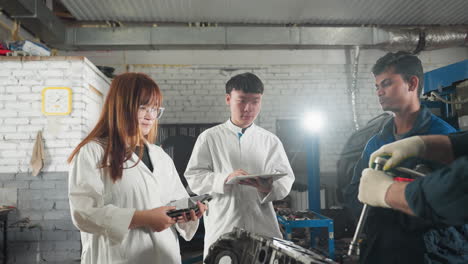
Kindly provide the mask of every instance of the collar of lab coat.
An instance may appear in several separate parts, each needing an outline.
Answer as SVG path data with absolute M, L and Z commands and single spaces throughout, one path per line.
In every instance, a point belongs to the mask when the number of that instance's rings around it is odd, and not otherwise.
M 242 128 L 236 126 L 230 119 L 225 123 L 227 127 L 237 135 L 240 133 L 242 133 Z M 254 128 L 255 128 L 255 124 L 253 122 L 249 127 L 245 132 L 246 132 Z
M 150 174 L 154 174 L 157 170 L 158 169 L 156 164 L 158 164 L 157 161 L 161 161 L 162 157 L 160 156 L 160 152 L 158 151 L 156 146 L 147 142 L 143 143 L 148 147 L 148 152 L 150 160 L 153 165 L 153 172 L 150 171 L 148 167 L 144 164 L 142 160 L 140 160 L 139 164 L 136 166 L 144 166 L 144 167 Z M 133 152 L 131 157 L 129 160 L 135 164 L 138 160 L 138 155 L 134 152 Z M 133 166 L 134 164 L 130 165 Z
M 147 142 L 144 143 L 148 149 L 148 152 L 151 162 L 153 162 L 153 158 L 152 158 L 154 155 L 152 145 Z M 137 153 L 133 152 L 131 158 L 129 160 L 133 161 L 131 162 L 136 162 L 138 160 L 138 156 Z

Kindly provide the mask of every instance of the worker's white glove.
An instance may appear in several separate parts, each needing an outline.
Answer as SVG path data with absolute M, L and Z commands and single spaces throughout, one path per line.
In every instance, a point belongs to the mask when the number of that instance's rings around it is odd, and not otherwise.
M 382 207 L 391 208 L 385 201 L 385 197 L 388 189 L 393 183 L 393 178 L 387 175 L 382 171 L 380 171 L 368 168 L 363 170 L 361 179 L 360 180 L 358 199 L 363 203 L 373 206 L 378 207 Z
M 383 170 L 387 170 L 392 168 L 396 166 L 405 159 L 412 157 L 418 157 L 423 155 L 425 151 L 426 147 L 424 142 L 422 138 L 418 136 L 414 136 L 409 138 L 403 139 L 381 147 L 378 150 L 371 154 L 369 162 L 369 167 L 372 167 L 373 163 L 377 157 L 382 157 L 387 158 L 384 156 L 391 156 L 386 163 L 383 168 Z

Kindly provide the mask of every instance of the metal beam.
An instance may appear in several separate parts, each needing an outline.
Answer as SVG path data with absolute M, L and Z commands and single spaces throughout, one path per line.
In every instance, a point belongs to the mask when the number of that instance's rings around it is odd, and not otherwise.
M 66 28 L 59 18 L 56 17 L 41 0 L 0 0 L 0 8 L 4 10 L 11 18 L 21 22 L 21 25 L 34 34 L 46 43 L 52 46 L 60 46 L 64 44 L 66 39 Z

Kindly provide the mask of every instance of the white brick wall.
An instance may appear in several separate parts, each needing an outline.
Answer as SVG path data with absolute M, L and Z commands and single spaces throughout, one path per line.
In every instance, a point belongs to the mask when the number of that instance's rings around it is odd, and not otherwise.
M 335 170 L 337 157 L 345 141 L 350 134 L 352 126 L 352 118 L 345 88 L 343 69 L 343 65 L 330 66 L 325 68 L 320 65 L 260 65 L 253 67 L 246 65 L 208 65 L 200 66 L 194 65 L 189 68 L 167 67 L 149 67 L 134 66 L 130 67 L 130 71 L 145 72 L 151 75 L 160 86 L 163 92 L 166 110 L 161 123 L 203 123 L 224 122 L 230 115 L 224 101 L 225 92 L 224 87 L 225 82 L 233 75 L 247 71 L 257 74 L 264 81 L 265 89 L 262 110 L 256 123 L 268 130 L 275 132 L 275 124 L 277 119 L 290 118 L 300 118 L 307 110 L 318 109 L 327 115 L 327 130 L 322 136 L 321 160 L 322 170 Z M 359 112 L 361 119 L 366 120 L 380 112 L 380 108 L 375 97 L 370 96 L 373 90 L 369 89 L 360 93 L 370 97 L 369 101 L 359 107 Z M 221 70 L 202 69 L 202 68 L 241 68 L 235 71 L 226 76 Z M 371 76 L 367 73 L 368 77 L 362 81 L 371 84 Z M 318 75 L 310 75 L 311 72 L 321 73 Z M 333 76 L 341 73 L 342 77 Z
M 41 262 L 64 263 L 73 263 L 80 257 L 80 244 L 79 231 L 73 226 L 70 215 L 67 191 L 68 181 L 67 175 L 68 167 L 66 160 L 74 148 L 79 143 L 90 126 L 91 118 L 99 114 L 101 105 L 99 96 L 89 88 L 89 84 L 105 95 L 110 83 L 91 62 L 81 57 L 52 57 L 42 58 L 34 57 L 14 58 L 0 58 L 0 141 L 0 188 L 18 188 L 17 210 L 9 214 L 9 263 L 37 263 Z M 46 117 L 41 112 L 41 90 L 49 85 L 70 87 L 73 92 L 73 110 L 70 116 Z M 46 160 L 43 172 L 40 177 L 31 177 L 29 163 L 36 135 L 38 130 L 43 130 Z M 29 228 L 20 228 L 15 223 L 29 218 Z
M 326 129 L 321 136 L 321 171 L 335 171 L 337 158 L 347 138 L 352 132 L 352 121 L 351 108 L 346 91 L 347 84 L 345 65 L 254 65 L 207 65 L 199 66 L 195 65 L 188 68 L 173 68 L 132 66 L 130 70 L 149 73 L 159 84 L 165 97 L 164 102 L 166 109 L 162 123 L 180 123 L 189 122 L 201 123 L 224 122 L 229 116 L 228 109 L 224 102 L 224 84 L 233 75 L 247 71 L 257 74 L 264 81 L 265 89 L 262 110 L 256 123 L 270 131 L 275 132 L 276 119 L 295 118 L 301 118 L 305 112 L 312 110 L 318 110 L 326 115 Z M 358 114 L 361 120 L 365 121 L 376 115 L 381 111 L 376 98 L 373 94 L 372 84 L 373 80 L 371 75 L 367 72 L 361 72 L 360 87 L 366 87 L 360 90 L 360 103 L 358 107 Z M 225 68 L 240 68 L 227 75 L 222 70 L 207 70 L 203 68 Z
M 350 103 L 347 92 L 351 84 L 352 52 L 338 50 L 279 50 L 211 51 L 207 50 L 179 51 L 119 51 L 97 52 L 74 52 L 69 54 L 85 56 L 98 65 L 114 66 L 119 73 L 126 70 L 144 72 L 153 77 L 163 90 L 165 111 L 162 123 L 201 123 L 224 122 L 229 116 L 228 109 L 224 102 L 224 84 L 233 75 L 248 71 L 255 73 L 265 82 L 265 92 L 262 111 L 256 123 L 274 133 L 276 120 L 283 118 L 300 118 L 308 109 L 319 110 L 326 114 L 326 129 L 321 136 L 321 171 L 336 172 L 336 162 L 345 142 L 354 129 Z M 374 79 L 370 71 L 372 66 L 379 57 L 386 53 L 380 50 L 362 50 L 359 65 L 357 102 L 358 120 L 361 126 L 381 112 L 374 90 Z M 423 52 L 420 56 L 426 71 L 460 61 L 468 58 L 468 48 L 451 48 L 449 49 Z
M 89 128 L 89 118 L 99 114 L 100 104 L 95 98 L 95 94 L 89 88 L 89 84 L 106 95 L 110 82 L 88 59 L 81 57 L 2 57 L 0 61 L 0 67 L 3 76 L 0 80 L 0 173 L 7 173 L 30 172 L 29 163 L 35 138 L 38 130 L 43 130 L 46 157 L 43 172 L 66 171 L 67 167 L 65 160 L 79 141 L 83 138 L 84 134 Z M 71 114 L 67 116 L 46 117 L 41 112 L 41 93 L 42 89 L 49 86 L 58 86 L 71 87 L 73 94 L 73 109 Z M 96 113 L 88 113 L 92 108 Z
M 344 50 L 308 50 L 282 51 L 143 51 L 81 52 L 67 53 L 66 55 L 90 56 L 91 60 L 98 65 L 114 66 L 120 73 L 125 69 L 147 73 L 154 78 L 163 90 L 166 110 L 162 123 L 201 123 L 222 122 L 228 118 L 229 114 L 224 102 L 224 83 L 234 74 L 250 71 L 261 77 L 265 84 L 265 93 L 262 111 L 257 122 L 261 126 L 275 133 L 275 120 L 282 118 L 300 118 L 304 112 L 310 109 L 323 111 L 327 117 L 327 128 L 321 139 L 321 167 L 323 171 L 335 171 L 337 158 L 347 138 L 353 131 L 351 108 L 347 92 L 351 82 L 351 69 L 349 54 Z M 34 131 L 26 131 L 25 126 L 35 125 L 30 130 L 39 127 L 45 127 L 51 122 L 41 116 L 40 111 L 26 111 L 25 108 L 40 107 L 40 97 L 36 97 L 46 85 L 65 85 L 72 86 L 74 90 L 74 111 L 69 119 L 60 120 L 60 126 L 68 133 L 53 137 L 53 141 L 46 139 L 47 144 L 59 139 L 77 139 L 83 131 L 88 131 L 94 124 L 97 115 L 87 113 L 85 109 L 98 110 L 103 100 L 89 90 L 88 85 L 98 88 L 109 84 L 103 78 L 95 73 L 96 69 L 88 62 L 74 61 L 69 62 L 59 61 L 52 61 L 45 63 L 34 61 L 19 63 L 14 61 L 2 62 L 2 69 L 6 69 L 9 73 L 19 72 L 21 77 L 0 78 L 0 91 L 2 95 L 0 106 L 6 112 L 0 111 L 0 136 L 10 141 L 33 140 L 35 135 Z M 373 64 L 385 52 L 377 50 L 363 50 L 361 53 L 358 84 L 358 118 L 361 125 L 381 111 L 374 93 L 374 80 L 369 71 Z M 468 58 L 468 48 L 453 48 L 452 49 L 424 52 L 420 55 L 426 71 Z M 0 171 L 25 171 L 30 157 L 26 157 L 20 164 L 1 165 Z M 58 167 L 46 166 L 46 170 L 56 171 Z M 41 79 L 36 77 L 42 75 L 48 76 Z M 25 124 L 25 117 L 30 122 Z M 20 122 L 14 125 L 10 122 Z

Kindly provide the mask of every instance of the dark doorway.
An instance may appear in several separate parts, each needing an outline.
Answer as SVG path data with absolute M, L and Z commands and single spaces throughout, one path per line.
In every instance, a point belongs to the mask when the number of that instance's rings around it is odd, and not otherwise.
M 161 146 L 164 150 L 173 160 L 180 178 L 185 187 L 187 187 L 187 182 L 184 176 L 184 173 L 191 155 L 195 143 L 198 136 L 205 130 L 219 124 L 217 123 L 212 123 L 208 124 L 163 124 L 159 126 L 158 135 L 156 144 Z

